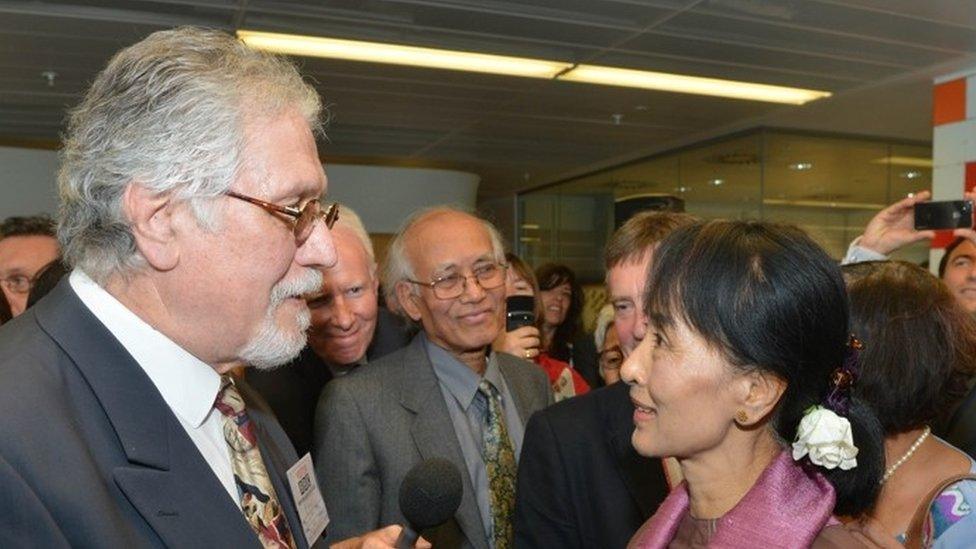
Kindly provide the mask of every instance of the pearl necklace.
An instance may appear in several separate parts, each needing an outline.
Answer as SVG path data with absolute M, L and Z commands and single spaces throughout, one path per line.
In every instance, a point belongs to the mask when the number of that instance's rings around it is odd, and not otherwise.
M 922 434 L 915 440 L 906 453 L 901 456 L 894 464 L 887 468 L 879 484 L 885 483 L 896 471 L 900 467 L 912 456 L 931 433 L 931 428 L 927 425 Z

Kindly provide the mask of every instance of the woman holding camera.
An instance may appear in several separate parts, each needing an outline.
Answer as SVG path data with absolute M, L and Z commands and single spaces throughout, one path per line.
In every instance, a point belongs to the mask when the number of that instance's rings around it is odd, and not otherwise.
M 551 383 L 556 401 L 588 392 L 590 388 L 586 381 L 567 363 L 551 356 L 540 348 L 540 333 L 539 324 L 542 317 L 542 305 L 535 299 L 532 316 L 535 320 L 532 324 L 518 327 L 500 334 L 493 344 L 493 350 L 504 352 L 532 360 L 546 371 Z M 535 297 L 539 293 L 537 282 L 531 269 L 517 256 L 511 253 L 506 253 L 508 268 L 506 275 L 506 297 L 521 296 Z

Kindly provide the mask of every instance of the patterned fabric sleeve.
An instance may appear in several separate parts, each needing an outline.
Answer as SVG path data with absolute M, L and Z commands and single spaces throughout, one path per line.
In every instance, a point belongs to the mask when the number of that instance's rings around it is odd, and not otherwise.
M 972 547 L 976 538 L 976 514 L 972 508 L 976 503 L 976 481 L 967 480 L 956 483 L 950 486 L 937 497 L 930 508 L 930 514 L 926 526 L 925 539 L 930 541 L 932 548 L 946 549 L 967 548 Z

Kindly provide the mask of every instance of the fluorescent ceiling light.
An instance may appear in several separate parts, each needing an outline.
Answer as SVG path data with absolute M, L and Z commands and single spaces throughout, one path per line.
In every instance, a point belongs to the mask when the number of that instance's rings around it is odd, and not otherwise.
M 558 78 L 562 80 L 685 93 L 800 105 L 813 100 L 831 96 L 830 92 L 718 79 L 590 65 L 579 65 Z
M 931 168 L 933 167 L 933 161 L 931 158 L 919 157 L 892 156 L 873 159 L 871 162 L 877 164 L 883 164 L 899 166 Z
M 573 65 L 568 63 L 542 60 L 408 46 L 379 43 L 239 30 L 236 35 L 251 48 L 282 54 L 328 58 L 454 70 L 550 79 Z
M 831 96 L 830 92 L 728 80 L 591 65 L 576 65 L 564 62 L 379 43 L 242 30 L 237 30 L 238 37 L 250 47 L 280 54 L 306 56 L 464 71 L 559 80 L 665 91 L 799 105 L 809 101 Z

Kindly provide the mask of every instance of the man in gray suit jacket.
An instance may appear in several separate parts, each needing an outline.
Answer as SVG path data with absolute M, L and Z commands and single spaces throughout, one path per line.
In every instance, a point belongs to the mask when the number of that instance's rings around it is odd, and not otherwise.
M 310 314 L 301 295 L 320 287 L 319 267 L 336 263 L 329 219 L 319 215 L 319 200 L 326 182 L 312 132 L 319 127 L 320 100 L 291 64 L 254 51 L 222 32 L 183 28 L 159 32 L 115 55 L 72 114 L 62 159 L 58 237 L 73 272 L 52 293 L 0 331 L 0 547 L 307 547 L 319 541 L 324 522 L 298 504 L 290 485 L 308 485 L 308 474 L 269 411 L 246 387 L 227 374 L 240 363 L 266 368 L 287 362 L 303 348 Z M 392 527 L 346 544 L 375 541 L 391 546 L 399 530 Z
M 464 489 L 461 505 L 453 519 L 422 534 L 437 547 L 503 548 L 512 546 L 515 468 L 527 418 L 553 401 L 548 381 L 542 370 L 530 363 L 503 353 L 487 354 L 491 343 L 504 325 L 506 268 L 499 234 L 489 223 L 463 212 L 447 208 L 436 208 L 413 215 L 390 245 L 384 281 L 390 303 L 424 328 L 409 346 L 329 384 L 320 399 L 316 415 L 315 462 L 332 522 L 326 541 L 359 534 L 386 523 L 404 521 L 398 505 L 398 491 L 403 477 L 417 462 L 437 456 L 452 461 L 461 473 Z

